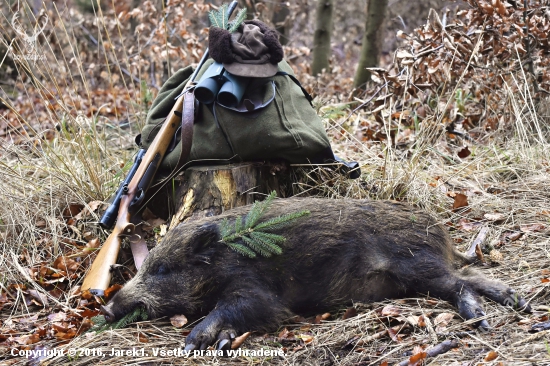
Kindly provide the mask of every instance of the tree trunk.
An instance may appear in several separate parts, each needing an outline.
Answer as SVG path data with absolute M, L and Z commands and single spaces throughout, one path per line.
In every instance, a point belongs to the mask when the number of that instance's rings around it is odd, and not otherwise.
M 384 34 L 384 21 L 386 17 L 388 0 L 367 0 L 367 18 L 365 31 L 360 58 L 354 80 L 354 88 L 365 89 L 366 84 L 371 78 L 371 73 L 365 68 L 374 67 L 378 65 L 381 52 L 382 42 Z
M 136 28 L 139 24 L 137 17 L 131 17 L 130 20 L 131 33 L 132 35 L 135 34 L 135 30 Z M 135 9 L 133 8 L 138 8 L 141 2 L 141 0 L 132 0 L 132 8 L 131 10 Z
M 333 25 L 332 21 L 333 5 L 333 0 L 319 0 L 316 9 L 316 29 L 314 34 L 313 51 L 313 60 L 311 70 L 312 75 L 317 75 L 324 69 L 329 69 L 329 61 L 331 54 L 331 36 Z
M 279 33 L 280 37 L 279 38 L 281 44 L 284 45 L 288 44 L 289 39 L 288 34 L 288 29 L 287 18 L 289 15 L 289 8 L 284 0 L 278 0 L 280 2 L 274 3 L 273 11 L 272 22 L 275 26 L 275 30 Z
M 175 213 L 171 218 L 170 229 L 182 222 L 197 219 L 204 217 L 219 215 L 226 210 L 236 207 L 252 204 L 256 200 L 261 200 L 272 191 L 276 191 L 278 197 L 287 197 L 291 195 L 290 173 L 286 165 L 282 164 L 241 163 L 228 165 L 206 166 L 197 166 L 188 168 L 183 175 L 183 181 L 175 195 Z

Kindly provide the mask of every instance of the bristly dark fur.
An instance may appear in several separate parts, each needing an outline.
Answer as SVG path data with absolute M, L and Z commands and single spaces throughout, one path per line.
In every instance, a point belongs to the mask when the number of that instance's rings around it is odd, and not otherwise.
M 206 316 L 193 330 L 186 340 L 187 344 L 205 347 L 223 338 L 227 331 L 238 333 L 253 330 L 273 330 L 291 314 L 316 314 L 349 304 L 353 301 L 370 302 L 419 294 L 427 294 L 453 302 L 465 320 L 483 316 L 480 299 L 482 295 L 502 304 L 528 308 L 525 301 L 515 295 L 513 290 L 500 282 L 490 280 L 473 271 L 460 269 L 469 260 L 455 249 L 446 229 L 427 213 L 402 203 L 386 201 L 305 199 L 292 198 L 274 201 L 264 218 L 268 219 L 301 210 L 310 210 L 310 215 L 289 228 L 272 230 L 277 234 L 283 234 L 288 240 L 282 244 L 283 254 L 267 258 L 247 258 L 233 251 L 220 241 L 219 225 L 225 218 L 233 225 L 236 218 L 247 214 L 251 207 L 242 207 L 225 212 L 221 215 L 184 223 L 170 230 L 162 243 L 153 249 L 136 276 L 121 289 L 107 306 L 116 320 L 143 304 L 155 316 L 185 315 L 191 318 Z M 488 327 L 488 323 L 484 320 L 478 323 Z

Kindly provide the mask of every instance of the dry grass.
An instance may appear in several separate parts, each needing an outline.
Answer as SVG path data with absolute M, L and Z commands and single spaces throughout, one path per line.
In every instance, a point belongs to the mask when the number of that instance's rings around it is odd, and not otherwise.
M 530 301 L 535 310 L 534 314 L 519 313 L 489 301 L 484 304 L 487 320 L 494 327 L 489 333 L 481 333 L 462 320 L 453 306 L 428 296 L 369 304 L 357 304 L 359 315 L 342 321 L 341 312 L 318 324 L 286 324 L 278 331 L 269 335 L 253 334 L 241 348 L 250 350 L 286 348 L 285 358 L 240 357 L 236 359 L 122 356 L 112 357 L 57 357 L 43 362 L 50 365 L 108 365 L 131 364 L 220 365 L 232 364 L 251 365 L 378 365 L 385 361 L 392 364 L 402 361 L 418 346 L 428 348 L 448 339 L 458 339 L 461 347 L 428 361 L 428 364 L 461 365 L 498 363 L 519 365 L 550 364 L 549 332 L 529 333 L 530 327 L 545 314 L 550 315 L 550 287 L 541 279 L 549 277 L 550 259 L 549 228 L 550 208 L 550 147 L 547 134 L 548 113 L 544 108 L 548 101 L 535 102 L 529 92 L 514 93 L 510 87 L 508 101 L 515 111 L 514 122 L 491 136 L 491 143 L 470 143 L 471 156 L 461 159 L 440 147 L 448 142 L 444 134 L 427 129 L 418 131 L 416 139 L 421 140 L 427 136 L 432 142 L 413 152 L 414 159 L 410 158 L 411 152 L 380 142 L 358 140 L 354 123 L 347 125 L 347 109 L 329 120 L 327 127 L 338 155 L 360 162 L 363 175 L 359 180 L 347 180 L 321 167 L 301 173 L 307 176 L 295 189 L 298 194 L 313 194 L 329 198 L 361 198 L 406 200 L 431 212 L 444 224 L 448 224 L 460 250 L 466 250 L 484 225 L 490 229 L 485 243 L 487 263 L 479 268 L 486 276 L 504 281 Z M 41 286 L 33 282 L 25 271 L 35 263 L 55 258 L 65 238 L 66 223 L 59 219 L 67 205 L 106 199 L 119 181 L 121 164 L 130 159 L 127 136 L 132 134 L 99 119 L 70 118 L 70 125 L 48 142 L 38 137 L 21 136 L 23 144 L 0 143 L 0 250 L 1 288 L 21 281 L 41 292 Z M 181 348 L 185 341 L 184 332 L 162 319 L 133 324 L 127 328 L 98 334 L 84 334 L 62 345 L 52 337 L 41 340 L 37 345 L 50 349 L 101 348 L 105 351 L 143 348 L 151 355 L 154 348 L 170 349 Z M 18 299 L 14 307 L 0 313 L 1 326 L 5 327 L 33 314 L 43 319 L 54 310 L 27 307 L 23 299 Z M 51 300 L 57 310 L 72 311 L 78 299 L 68 293 L 62 299 Z M 451 192 L 462 192 L 468 196 L 469 208 L 453 212 Z M 27 364 L 27 359 L 9 356 L 10 349 L 0 349 L 1 364 Z M 454 317 L 444 330 L 437 332 L 434 321 L 440 313 L 452 313 Z M 386 335 L 372 337 L 388 328 L 405 325 L 401 337 Z M 394 306 L 400 314 L 390 317 L 381 315 L 381 309 L 389 305 Z M 282 338 L 278 335 L 285 326 L 300 338 Z M 501 213 L 505 218 L 496 222 L 486 219 L 484 214 Z M 518 240 L 511 241 L 503 238 L 509 232 L 523 232 Z M 496 361 L 483 361 L 490 350 L 499 353 Z M 542 224 L 544 229 L 530 232 L 527 225 Z M 461 219 L 479 223 L 466 230 Z M 30 333 L 31 328 L 19 327 L 18 334 Z M 52 124 L 63 122 L 50 114 Z M 420 326 L 417 320 L 423 315 L 426 325 Z M 73 41 L 66 31 L 67 39 L 67 45 Z M 327 109 L 337 110 L 341 106 L 333 105 Z M 527 80 L 519 80 L 518 84 L 527 85 Z M 128 86 L 128 94 L 137 91 Z M 56 78 L 50 70 L 49 78 Z
M 532 139 L 532 134 L 519 134 L 515 137 L 508 137 L 501 143 L 471 146 L 473 155 L 463 160 L 457 158 L 451 163 L 432 149 L 426 151 L 415 165 L 391 147 L 366 145 L 353 139 L 353 134 L 346 135 L 346 142 L 336 146 L 343 151 L 357 149 L 357 153 L 349 155 L 362 163 L 363 179 L 351 181 L 330 175 L 324 168 L 310 174 L 310 186 L 301 186 L 300 190 L 314 189 L 316 194 L 332 198 L 348 198 L 403 199 L 421 206 L 435 214 L 444 223 L 458 223 L 461 218 L 477 219 L 490 230 L 485 242 L 490 250 L 497 247 L 501 255 L 480 270 L 489 277 L 502 280 L 516 289 L 529 300 L 536 310 L 533 315 L 519 313 L 489 301 L 484 304 L 488 321 L 495 329 L 483 335 L 460 318 L 455 309 L 447 303 L 423 297 L 357 306 L 360 310 L 357 317 L 345 320 L 330 320 L 318 325 L 285 325 L 297 334 L 312 336 L 312 342 L 305 344 L 299 341 L 285 342 L 277 338 L 278 332 L 267 336 L 255 334 L 242 347 L 253 350 L 263 347 L 275 349 L 282 343 L 290 351 L 284 359 L 241 357 L 237 359 L 213 358 L 208 357 L 193 359 L 166 357 L 116 357 L 112 358 L 84 357 L 73 359 L 65 357 L 56 358 L 46 363 L 79 365 L 90 364 L 112 365 L 124 363 L 141 364 L 244 364 L 365 365 L 403 361 L 405 352 L 413 351 L 415 346 L 429 347 L 448 339 L 459 338 L 460 347 L 437 358 L 434 362 L 441 364 L 467 364 L 481 362 L 492 349 L 500 355 L 495 362 L 517 365 L 550 362 L 548 346 L 549 333 L 528 334 L 531 325 L 544 314 L 549 312 L 550 289 L 540 281 L 549 275 L 542 271 L 550 268 L 550 250 L 548 229 L 524 234 L 519 240 L 502 243 L 502 233 L 520 230 L 521 225 L 540 223 L 548 226 L 550 191 L 548 172 L 550 145 Z M 42 182 L 53 181 L 55 185 L 32 189 L 33 193 L 11 201 L 10 211 L 20 213 L 18 223 L 26 228 L 25 235 L 29 236 L 36 227 L 37 214 L 53 222 L 58 215 L 51 210 L 75 199 L 87 201 L 74 181 L 58 179 L 60 172 L 52 167 L 44 157 L 35 157 L 34 166 L 49 165 L 50 169 L 28 169 L 43 172 Z M 112 349 L 145 348 L 150 354 L 154 348 L 173 349 L 184 345 L 183 333 L 164 321 L 148 321 L 133 325 L 125 329 L 78 337 L 67 345 L 58 346 L 65 349 L 77 347 Z M 432 321 L 442 312 L 454 314 L 454 318 L 443 333 L 436 333 L 433 327 L 409 324 L 402 341 L 385 336 L 369 340 L 369 336 L 395 324 L 408 324 L 407 318 L 423 315 Z M 452 212 L 452 198 L 446 194 L 451 191 L 467 193 L 470 211 Z M 453 230 L 452 235 L 459 243 L 459 249 L 465 250 L 478 233 L 479 226 L 470 231 Z M 2 189 L 30 184 L 24 174 L 11 174 L 9 184 L 3 184 Z M 400 317 L 389 318 L 380 316 L 380 309 L 389 304 L 399 307 Z M 483 219 L 484 213 L 502 213 L 506 218 L 498 223 Z M 15 249 L 3 246 L 4 269 Z M 359 346 L 345 345 L 355 337 L 367 341 Z M 19 276 L 12 269 L 5 272 L 9 280 Z M 54 347 L 53 341 L 42 341 L 50 347 Z M 45 231 L 56 232 L 54 228 L 46 227 Z M 528 126 L 516 126 L 520 132 Z M 52 196 L 53 191 L 66 193 Z M 22 364 L 23 359 L 12 359 Z M 10 168 L 18 172 L 15 164 Z M 25 313 L 11 314 L 16 317 Z

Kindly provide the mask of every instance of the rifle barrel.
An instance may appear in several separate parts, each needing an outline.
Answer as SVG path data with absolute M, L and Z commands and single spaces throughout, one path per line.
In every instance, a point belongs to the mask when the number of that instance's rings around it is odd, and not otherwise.
M 120 203 L 122 197 L 127 191 L 128 184 L 129 184 L 136 172 L 142 160 L 145 155 L 146 151 L 145 149 L 140 149 L 137 154 L 134 160 L 134 163 L 123 182 L 120 185 L 111 204 L 102 216 L 99 222 L 100 226 L 106 229 L 110 229 L 114 224 L 116 220 L 118 214 Z

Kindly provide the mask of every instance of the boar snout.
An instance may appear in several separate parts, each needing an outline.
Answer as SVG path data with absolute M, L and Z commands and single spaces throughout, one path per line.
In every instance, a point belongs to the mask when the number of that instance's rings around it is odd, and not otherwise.
M 111 323 L 115 321 L 115 316 L 109 305 L 105 306 L 102 305 L 100 308 L 100 312 L 104 315 L 105 319 L 108 323 Z

